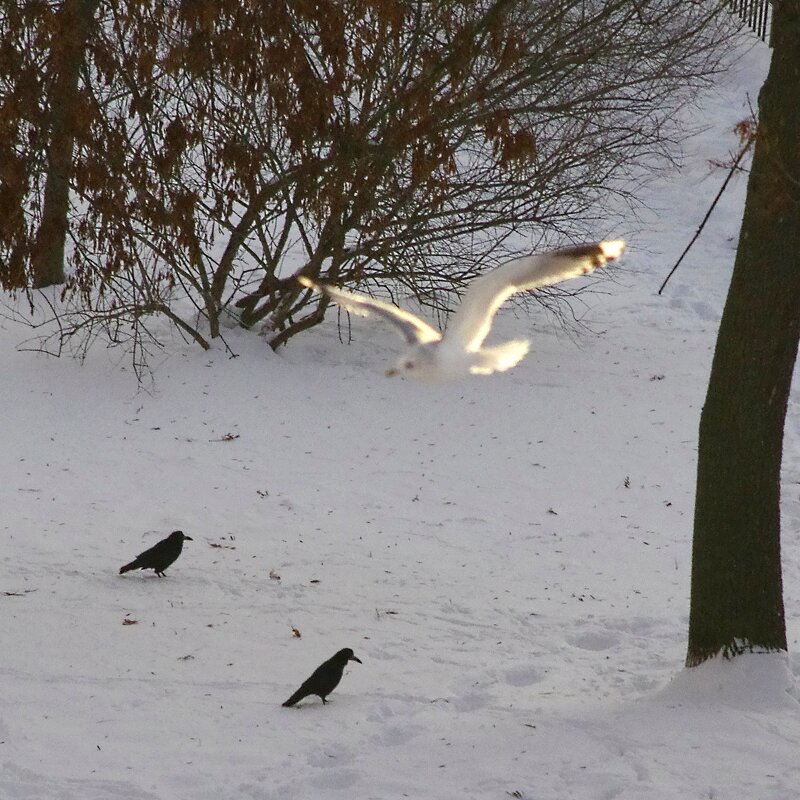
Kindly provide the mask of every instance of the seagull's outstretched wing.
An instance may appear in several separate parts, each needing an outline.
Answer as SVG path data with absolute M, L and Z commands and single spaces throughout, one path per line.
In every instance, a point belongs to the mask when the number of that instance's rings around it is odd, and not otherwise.
M 477 279 L 470 284 L 461 304 L 447 327 L 447 341 L 468 351 L 477 351 L 490 331 L 494 315 L 502 304 L 514 293 L 548 286 L 589 273 L 620 256 L 624 250 L 624 240 L 616 240 L 582 245 L 512 260 L 500 266 Z
M 393 324 L 399 331 L 408 344 L 412 345 L 417 344 L 438 341 L 442 338 L 441 333 L 416 315 L 365 295 L 351 293 L 337 288 L 328 284 L 319 284 L 305 276 L 297 276 L 297 280 L 305 287 L 324 293 L 340 306 L 353 313 L 363 316 L 374 314 L 382 317 Z

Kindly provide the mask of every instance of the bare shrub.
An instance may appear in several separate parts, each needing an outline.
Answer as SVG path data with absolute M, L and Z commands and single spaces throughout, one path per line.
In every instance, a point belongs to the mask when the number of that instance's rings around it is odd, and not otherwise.
M 213 4 L 153 0 L 147 3 L 101 2 L 88 44 L 80 95 L 69 231 L 71 244 L 64 298 L 80 303 L 82 326 L 91 319 L 135 322 L 152 313 L 164 314 L 204 348 L 231 323 L 262 329 L 274 348 L 323 319 L 326 300 L 311 296 L 291 278 L 299 270 L 314 278 L 388 292 L 404 290 L 441 314 L 451 293 L 473 277 L 485 263 L 518 249 L 523 240 L 583 236 L 597 221 L 608 197 L 630 198 L 643 167 L 668 163 L 676 135 L 675 112 L 721 65 L 731 28 L 722 4 L 676 0 L 510 0 L 413 3 L 388 0 L 303 3 L 226 0 Z

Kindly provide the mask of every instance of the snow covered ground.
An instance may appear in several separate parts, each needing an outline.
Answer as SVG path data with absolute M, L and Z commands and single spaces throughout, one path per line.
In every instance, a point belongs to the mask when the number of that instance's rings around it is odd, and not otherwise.
M 379 320 L 354 319 L 352 345 L 339 344 L 335 318 L 274 356 L 257 336 L 231 334 L 238 359 L 174 343 L 142 390 L 116 354 L 96 347 L 84 365 L 15 351 L 26 331 L 0 321 L 0 544 L 0 799 L 9 800 L 146 800 L 470 798 L 545 800 L 735 800 L 790 800 L 800 788 L 800 707 L 797 694 L 800 587 L 800 415 L 795 391 L 785 446 L 784 544 L 790 656 L 752 656 L 684 672 L 697 424 L 734 253 L 746 183 L 738 179 L 662 298 L 656 289 L 698 224 L 725 175 L 707 166 L 735 145 L 730 128 L 747 113 L 767 68 L 768 50 L 759 43 L 704 99 L 700 111 L 708 131 L 688 144 L 685 170 L 652 188 L 650 215 L 632 233 L 618 280 L 589 297 L 588 331 L 576 340 L 562 334 L 544 312 L 501 312 L 498 337 L 531 335 L 535 350 L 510 373 L 439 387 L 383 378 L 399 344 Z M 316 666 L 343 646 L 359 655 L 324 708 L 315 698 L 289 710 L 280 705 Z M 118 567 L 177 527 L 194 538 L 162 580 L 148 572 L 117 575 Z

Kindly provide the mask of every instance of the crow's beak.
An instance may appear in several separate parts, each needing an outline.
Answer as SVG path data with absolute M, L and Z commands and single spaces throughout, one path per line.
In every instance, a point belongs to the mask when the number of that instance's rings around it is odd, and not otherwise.
M 186 540 L 193 541 L 192 537 L 188 536 L 184 534 L 183 539 Z
M 355 661 L 360 664 L 364 663 L 359 659 L 359 658 L 354 655 L 349 658 L 349 661 Z

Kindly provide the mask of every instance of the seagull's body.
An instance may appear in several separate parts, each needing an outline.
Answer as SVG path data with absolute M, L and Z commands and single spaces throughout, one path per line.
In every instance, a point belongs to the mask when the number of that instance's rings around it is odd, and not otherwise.
M 304 286 L 325 294 L 346 310 L 363 316 L 375 314 L 391 322 L 399 331 L 409 346 L 394 368 L 387 371 L 386 375 L 407 374 L 422 378 L 452 378 L 472 374 L 486 375 L 513 368 L 527 353 L 531 344 L 526 340 L 515 340 L 497 346 L 483 347 L 483 343 L 490 330 L 496 312 L 505 301 L 515 293 L 548 286 L 589 273 L 620 256 L 626 247 L 622 239 L 582 245 L 516 259 L 505 263 L 472 282 L 465 293 L 462 303 L 452 317 L 445 335 L 416 315 L 365 295 L 348 292 L 327 284 L 319 284 L 303 275 L 296 279 Z

